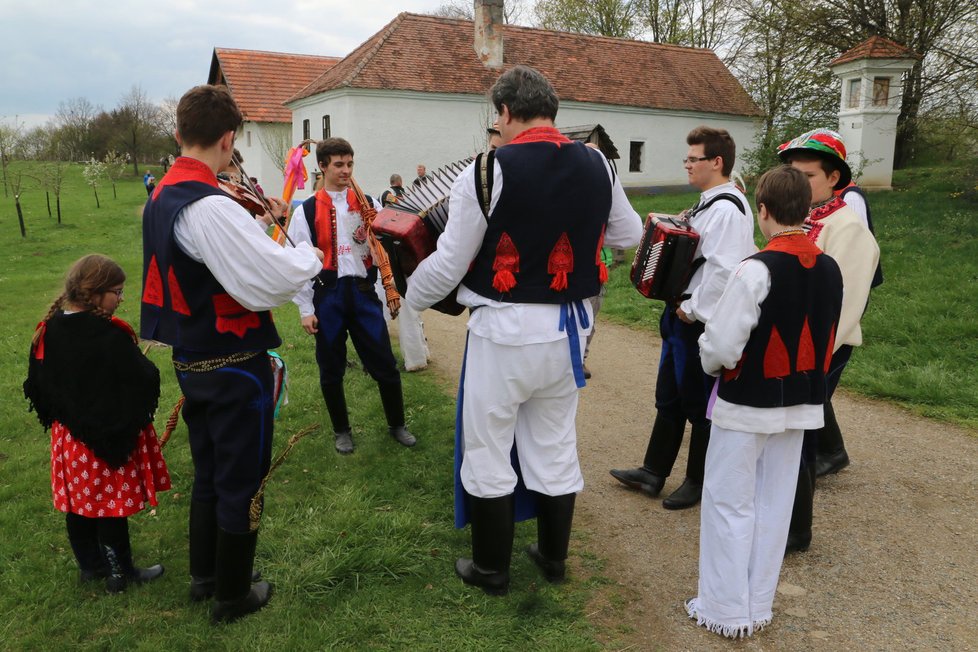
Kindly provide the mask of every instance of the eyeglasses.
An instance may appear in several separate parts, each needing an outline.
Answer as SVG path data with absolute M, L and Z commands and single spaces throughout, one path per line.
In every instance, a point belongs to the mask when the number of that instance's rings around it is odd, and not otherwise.
M 705 156 L 703 157 L 688 157 L 681 159 L 681 163 L 684 165 L 688 163 L 692 164 L 696 162 L 710 160 L 718 157 L 709 157 Z
M 119 299 L 123 298 L 124 293 L 124 289 L 111 289 L 106 292 L 109 292 L 114 293 Z

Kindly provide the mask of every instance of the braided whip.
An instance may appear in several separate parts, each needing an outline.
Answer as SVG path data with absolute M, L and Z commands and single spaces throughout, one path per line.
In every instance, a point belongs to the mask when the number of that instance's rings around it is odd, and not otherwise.
M 262 481 L 258 490 L 251 501 L 249 509 L 249 523 L 250 531 L 257 531 L 260 521 L 263 508 L 263 500 L 265 488 L 268 481 L 272 474 L 276 469 L 283 462 L 297 442 L 302 438 L 320 429 L 320 424 L 311 424 L 290 437 L 284 449 L 271 465 L 268 472 Z
M 167 419 L 163 434 L 160 438 L 159 443 L 161 450 L 165 446 L 176 427 L 178 423 L 181 409 L 185 401 L 185 396 L 181 395 L 172 410 L 170 415 Z

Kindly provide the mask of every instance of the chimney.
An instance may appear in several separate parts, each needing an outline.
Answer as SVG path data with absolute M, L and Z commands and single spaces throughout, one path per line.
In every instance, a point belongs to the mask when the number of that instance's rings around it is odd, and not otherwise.
M 478 57 L 486 67 L 497 69 L 501 68 L 503 64 L 503 37 L 502 33 L 504 0 L 474 0 L 474 49 Z

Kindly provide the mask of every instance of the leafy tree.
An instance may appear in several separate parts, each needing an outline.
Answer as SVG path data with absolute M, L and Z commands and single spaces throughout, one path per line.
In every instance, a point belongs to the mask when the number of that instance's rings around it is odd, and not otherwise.
M 536 16 L 541 26 L 546 29 L 559 30 L 621 38 L 633 38 L 641 32 L 642 26 L 639 16 L 640 3 L 635 0 L 538 0 L 535 6 Z
M 139 176 L 139 161 L 141 156 L 149 151 L 147 147 L 153 139 L 159 135 L 159 107 L 152 103 L 139 85 L 134 85 L 127 94 L 121 98 L 119 107 L 111 113 L 118 129 L 118 136 L 125 150 L 129 154 L 133 167 L 134 176 Z
M 114 150 L 110 150 L 103 159 L 104 169 L 112 184 L 113 194 L 113 198 L 117 200 L 116 185 L 116 181 L 122 178 L 125 171 L 127 161 L 123 155 Z

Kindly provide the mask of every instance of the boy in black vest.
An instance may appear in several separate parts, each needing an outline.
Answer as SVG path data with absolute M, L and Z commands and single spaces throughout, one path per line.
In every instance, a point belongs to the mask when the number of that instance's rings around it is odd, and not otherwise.
M 808 240 L 801 225 L 808 214 L 811 190 L 804 174 L 787 166 L 781 166 L 763 174 L 757 186 L 758 226 L 769 242 L 763 250 L 745 260 L 731 276 L 711 320 L 699 340 L 703 369 L 717 378 L 710 445 L 707 451 L 701 515 L 699 582 L 697 596 L 684 603 L 689 616 L 712 631 L 733 638 L 748 636 L 771 622 L 773 601 L 787 536 L 804 430 L 821 426 L 827 392 L 826 379 L 842 304 L 842 277 L 837 263 Z
M 265 234 L 266 223 L 255 219 L 219 187 L 216 174 L 230 164 L 236 132 L 243 117 L 226 87 L 204 85 L 193 88 L 182 97 L 177 108 L 177 139 L 182 151 L 147 202 L 143 216 L 144 273 L 140 337 L 172 345 L 178 382 L 185 398 L 182 414 L 187 425 L 194 466 L 194 480 L 190 513 L 190 545 L 191 599 L 197 601 L 215 597 L 212 622 L 229 622 L 265 606 L 272 590 L 268 582 L 252 583 L 258 524 L 250 515 L 250 504 L 270 466 L 274 408 L 272 372 L 267 350 L 282 344 L 269 310 L 288 301 L 321 267 L 322 252 L 307 245 L 282 248 Z M 273 218 L 279 219 L 285 211 L 284 202 L 270 198 Z

